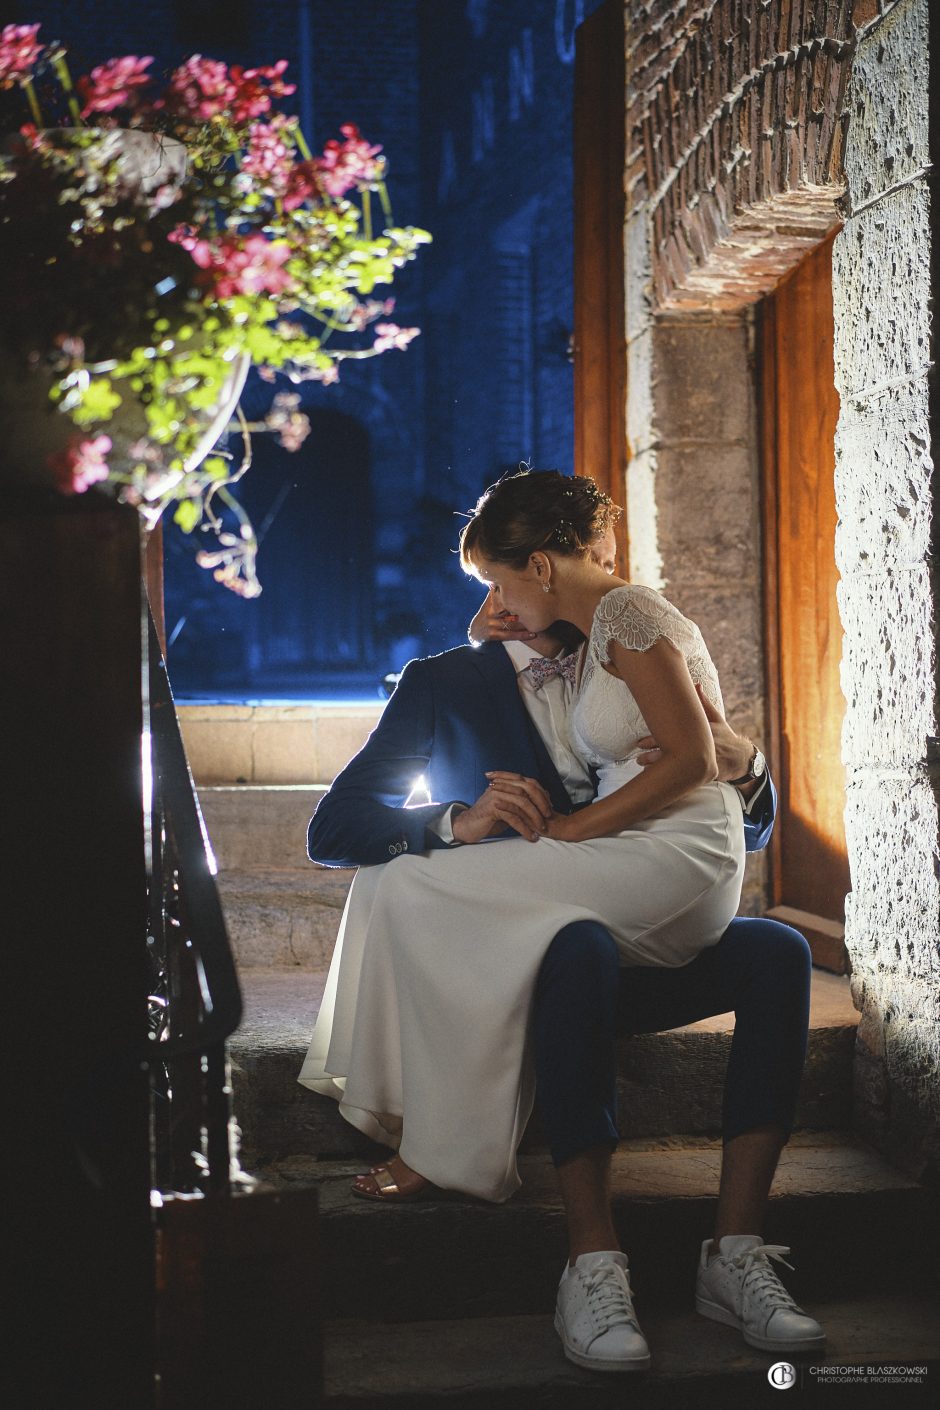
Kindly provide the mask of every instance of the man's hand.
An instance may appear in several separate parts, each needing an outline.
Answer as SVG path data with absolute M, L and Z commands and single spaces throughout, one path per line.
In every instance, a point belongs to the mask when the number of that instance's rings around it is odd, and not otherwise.
M 754 744 L 745 737 L 736 734 L 728 724 L 724 717 L 704 693 L 701 686 L 695 686 L 710 726 L 714 741 L 719 780 L 727 782 L 733 779 L 742 777 L 748 770 L 754 751 Z M 652 736 L 647 736 L 638 742 L 646 752 L 636 756 L 636 761 L 645 767 L 656 764 L 662 756 Z M 748 785 L 742 785 L 742 792 L 752 785 L 750 780 Z
M 517 617 L 501 609 L 495 599 L 491 588 L 468 628 L 468 638 L 473 642 L 517 640 L 530 641 L 538 634 L 527 630 L 519 621 Z
M 491 780 L 489 786 L 473 805 L 453 817 L 452 826 L 455 840 L 467 844 L 477 843 L 511 829 L 534 843 L 545 831 L 548 819 L 553 815 L 552 805 L 545 790 L 538 781 L 518 774 L 494 772 L 485 775 Z

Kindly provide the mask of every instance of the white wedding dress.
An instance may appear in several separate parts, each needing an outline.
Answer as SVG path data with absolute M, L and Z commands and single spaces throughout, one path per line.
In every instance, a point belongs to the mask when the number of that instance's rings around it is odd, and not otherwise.
M 742 808 L 734 788 L 713 782 L 620 834 L 575 844 L 543 838 L 533 844 L 520 838 L 407 856 L 358 871 L 349 894 L 316 1028 L 298 1081 L 338 1100 L 345 1119 L 377 1141 L 397 1148 L 408 1165 L 439 1186 L 496 1201 L 505 1200 L 519 1187 L 515 1153 L 534 1102 L 534 1081 L 527 1049 L 528 1017 L 538 969 L 553 936 L 570 921 L 588 918 L 602 922 L 616 939 L 624 965 L 682 966 L 720 938 L 739 904 L 744 855 Z M 648 729 L 626 684 L 603 669 L 611 639 L 640 652 L 664 636 L 682 651 L 693 679 L 720 709 L 721 699 L 715 670 L 698 628 L 653 590 L 631 585 L 611 590 L 597 608 L 571 722 L 574 748 L 600 771 L 598 796 L 608 795 L 641 770 L 632 758 Z

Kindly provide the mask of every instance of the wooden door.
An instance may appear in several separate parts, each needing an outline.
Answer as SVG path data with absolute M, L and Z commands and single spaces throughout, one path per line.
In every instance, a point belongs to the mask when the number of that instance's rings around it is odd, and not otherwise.
M 606 0 L 576 31 L 574 114 L 574 368 L 575 474 L 589 474 L 618 504 L 624 504 L 627 455 L 626 434 L 626 337 L 624 252 L 625 198 L 625 14 L 623 0 Z M 618 535 L 618 574 L 627 575 L 627 527 L 622 522 Z
M 839 404 L 834 385 L 831 238 L 809 255 L 762 306 L 762 387 L 767 627 L 771 711 L 769 744 L 773 771 L 779 784 L 780 807 L 772 851 L 773 914 L 794 924 L 810 938 L 815 962 L 840 972 L 844 971 L 844 900 L 850 884 L 844 829 L 844 771 L 841 762 L 840 737 L 844 706 L 839 674 L 843 636 L 836 602 L 834 440 Z

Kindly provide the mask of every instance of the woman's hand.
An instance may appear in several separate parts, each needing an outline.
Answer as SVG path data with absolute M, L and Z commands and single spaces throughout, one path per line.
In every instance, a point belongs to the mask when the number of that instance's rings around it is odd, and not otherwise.
M 456 814 L 452 824 L 455 840 L 465 844 L 472 844 L 500 834 L 511 828 L 533 843 L 544 833 L 553 808 L 546 792 L 538 781 L 521 775 L 505 772 L 486 773 L 491 783 L 472 806 Z
M 468 628 L 468 639 L 472 642 L 519 640 L 524 641 L 532 640 L 538 634 L 529 631 L 521 625 L 518 618 L 501 608 L 495 598 L 491 588 Z
M 555 810 L 545 789 L 536 781 L 514 773 L 499 771 L 493 771 L 486 774 L 492 790 L 508 801 L 519 802 L 520 796 L 526 797 L 530 805 L 539 809 L 540 813 L 539 833 L 531 836 L 530 840 L 536 840 L 539 834 L 557 840 L 576 840 L 573 834 L 573 820 L 571 816 L 560 813 Z

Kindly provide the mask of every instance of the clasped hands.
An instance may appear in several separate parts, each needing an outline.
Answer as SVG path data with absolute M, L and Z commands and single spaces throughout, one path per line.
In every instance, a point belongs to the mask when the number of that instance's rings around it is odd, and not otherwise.
M 467 844 L 477 843 L 511 829 L 534 843 L 541 835 L 564 839 L 563 826 L 568 820 L 566 816 L 556 812 L 545 789 L 537 780 L 515 773 L 500 771 L 487 772 L 489 785 L 473 805 L 453 816 L 452 827 L 455 840 Z

